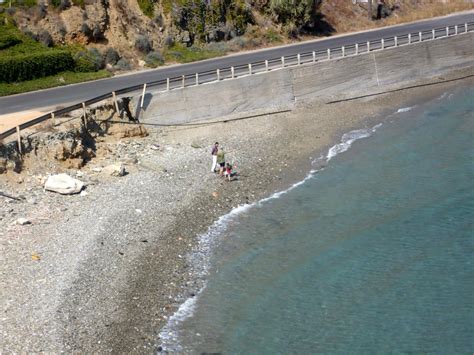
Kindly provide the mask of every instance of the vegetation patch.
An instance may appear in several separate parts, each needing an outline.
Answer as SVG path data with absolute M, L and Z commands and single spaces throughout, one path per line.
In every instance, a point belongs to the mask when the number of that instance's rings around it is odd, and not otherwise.
M 110 77 L 112 74 L 105 70 L 95 72 L 79 73 L 67 71 L 67 72 L 59 73 L 55 75 L 33 80 L 26 81 L 18 83 L 0 83 L 0 96 L 4 96 L 22 93 L 32 91 L 44 89 L 87 81 L 100 79 Z
M 176 44 L 171 47 L 165 50 L 164 55 L 165 60 L 168 62 L 189 63 L 190 62 L 213 58 L 216 57 L 221 56 L 225 53 L 221 51 L 213 49 L 208 49 L 195 46 L 187 47 L 180 44 Z
M 138 4 L 143 14 L 150 18 L 153 18 L 154 14 L 154 1 L 152 0 L 138 0 Z

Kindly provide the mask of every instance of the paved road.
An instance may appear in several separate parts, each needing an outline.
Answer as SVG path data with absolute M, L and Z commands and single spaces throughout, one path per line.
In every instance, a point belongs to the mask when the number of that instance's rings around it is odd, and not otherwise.
M 300 44 L 250 52 L 218 58 L 210 60 L 140 72 L 133 74 L 107 79 L 23 94 L 0 98 L 0 115 L 3 114 L 59 105 L 63 105 L 81 102 L 99 95 L 123 88 L 151 81 L 212 70 L 219 68 L 242 65 L 267 59 L 293 55 L 299 53 L 322 50 L 379 39 L 383 37 L 389 37 L 426 30 L 474 21 L 474 11 L 471 12 L 396 26 L 377 29 L 370 31 L 306 42 Z

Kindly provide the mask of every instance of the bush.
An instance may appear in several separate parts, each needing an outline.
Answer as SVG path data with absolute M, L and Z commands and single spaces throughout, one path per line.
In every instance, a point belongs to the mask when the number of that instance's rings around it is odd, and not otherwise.
M 59 10 L 61 10 L 62 11 L 71 7 L 71 3 L 70 0 L 61 0 L 59 6 Z
M 92 37 L 93 33 L 91 29 L 90 28 L 87 23 L 83 23 L 81 27 L 80 33 L 81 32 L 90 40 Z
M 54 43 L 54 42 L 51 36 L 48 31 L 44 30 L 42 30 L 38 35 L 38 41 L 48 47 L 52 47 Z
M 117 63 L 114 68 L 118 69 L 119 70 L 129 70 L 131 69 L 130 65 L 126 59 L 122 58 L 121 58 Z
M 305 26 L 310 24 L 314 17 L 315 13 L 314 0 L 269 0 L 269 10 L 273 16 L 277 19 L 278 22 L 286 26 L 286 29 L 289 35 L 293 35 L 295 31 L 300 31 Z
M 13 46 L 22 42 L 17 36 L 10 34 L 5 34 L 0 33 L 0 50 L 8 48 Z
M 140 35 L 136 38 L 135 43 L 135 49 L 145 54 L 149 53 L 152 49 L 152 47 L 148 37 L 141 35 Z
M 75 72 L 94 72 L 99 70 L 103 68 L 104 64 L 103 58 L 99 51 L 95 48 L 92 48 L 86 51 L 81 51 L 75 54 L 74 58 L 75 64 Z
M 0 82 L 15 82 L 29 80 L 56 74 L 57 73 L 63 71 L 72 70 L 74 67 L 74 61 L 70 53 L 66 51 L 54 50 L 46 50 L 43 52 L 36 52 L 36 53 L 4 57 L 0 57 Z
M 160 52 L 153 51 L 149 53 L 148 53 L 144 59 L 147 66 L 154 67 L 161 65 L 164 63 L 164 59 Z
M 148 16 L 149 18 L 153 18 L 154 14 L 154 4 L 153 0 L 138 0 L 138 4 L 144 15 Z
M 92 37 L 94 41 L 95 42 L 96 42 L 100 41 L 104 39 L 104 36 L 99 24 L 97 23 L 96 23 L 92 32 Z
M 168 47 L 172 47 L 174 45 L 174 41 L 172 36 L 167 36 L 164 41 L 165 46 Z
M 105 64 L 115 65 L 120 60 L 120 56 L 118 52 L 114 49 L 112 48 L 108 48 L 105 53 L 104 58 L 104 59 Z

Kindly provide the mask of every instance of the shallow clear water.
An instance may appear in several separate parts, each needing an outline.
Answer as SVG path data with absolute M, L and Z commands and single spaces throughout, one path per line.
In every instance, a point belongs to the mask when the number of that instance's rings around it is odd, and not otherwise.
M 408 111 L 393 114 L 368 138 L 355 141 L 349 150 L 339 149 L 326 168 L 286 194 L 252 207 L 229 223 L 211 259 L 207 285 L 199 296 L 192 316 L 179 325 L 179 343 L 183 350 L 195 352 L 257 353 L 364 353 L 407 352 L 470 353 L 474 351 L 474 237 L 473 233 L 474 207 L 473 176 L 474 88 L 458 91 Z

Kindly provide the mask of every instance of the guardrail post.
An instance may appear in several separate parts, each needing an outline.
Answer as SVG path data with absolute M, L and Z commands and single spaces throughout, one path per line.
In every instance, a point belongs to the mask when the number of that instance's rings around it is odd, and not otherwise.
M 248 66 L 249 75 L 253 74 L 252 73 L 252 64 L 249 63 Z
M 384 49 L 385 47 L 385 43 L 383 37 L 381 40 L 381 49 Z
M 396 36 L 394 36 L 394 46 L 397 47 L 398 47 L 398 37 Z
M 411 33 L 409 33 L 408 36 L 408 44 L 411 44 Z
M 464 24 L 465 30 L 466 34 L 468 31 L 468 24 L 466 23 Z
M 435 29 L 432 29 L 432 39 L 434 40 L 436 37 L 435 33 Z
M 217 69 L 216 71 L 217 81 L 220 81 L 220 69 Z
M 455 25 L 455 35 L 459 34 L 458 33 L 458 25 Z
M 199 75 L 197 72 L 195 75 L 195 84 L 198 85 L 199 85 Z
M 370 41 L 367 41 L 367 52 L 370 52 Z
M 422 42 L 422 32 L 419 32 L 419 42 Z
M 265 70 L 268 71 L 269 69 L 269 65 L 268 60 L 265 60 Z
M 21 156 L 22 154 L 22 149 L 21 140 L 20 127 L 18 126 L 16 126 L 17 137 L 18 149 Z
M 301 63 L 301 56 L 298 52 L 297 57 L 297 64 L 300 65 Z
M 355 55 L 358 55 L 359 53 L 359 47 L 357 42 L 355 45 Z
M 449 34 L 449 26 L 446 26 L 446 35 L 448 38 Z
M 316 53 L 314 50 L 312 53 L 313 63 L 316 62 Z
M 327 50 L 327 59 L 330 60 L 331 58 L 331 50 L 329 47 Z
M 169 91 L 170 89 L 170 78 L 167 78 L 166 81 L 166 90 Z
M 119 114 L 119 109 L 116 95 L 115 91 L 113 91 L 112 93 L 115 109 L 117 114 L 118 112 Z
M 345 46 L 343 46 L 341 47 L 342 57 L 345 57 Z
M 85 128 L 86 125 L 86 107 L 85 102 L 82 102 L 83 112 L 82 121 Z
M 185 85 L 185 75 L 182 75 L 182 86 L 184 89 Z
M 281 63 L 283 69 L 285 66 L 285 59 L 283 55 L 281 58 Z
M 235 75 L 234 68 L 232 65 L 231 70 L 231 78 L 234 79 Z
M 52 124 L 53 128 L 54 127 L 56 123 L 55 120 L 55 115 L 53 111 L 51 114 Z
M 144 100 L 146 91 L 147 84 L 145 83 L 143 87 L 142 95 L 141 99 L 141 103 L 140 107 L 143 108 L 144 104 Z

